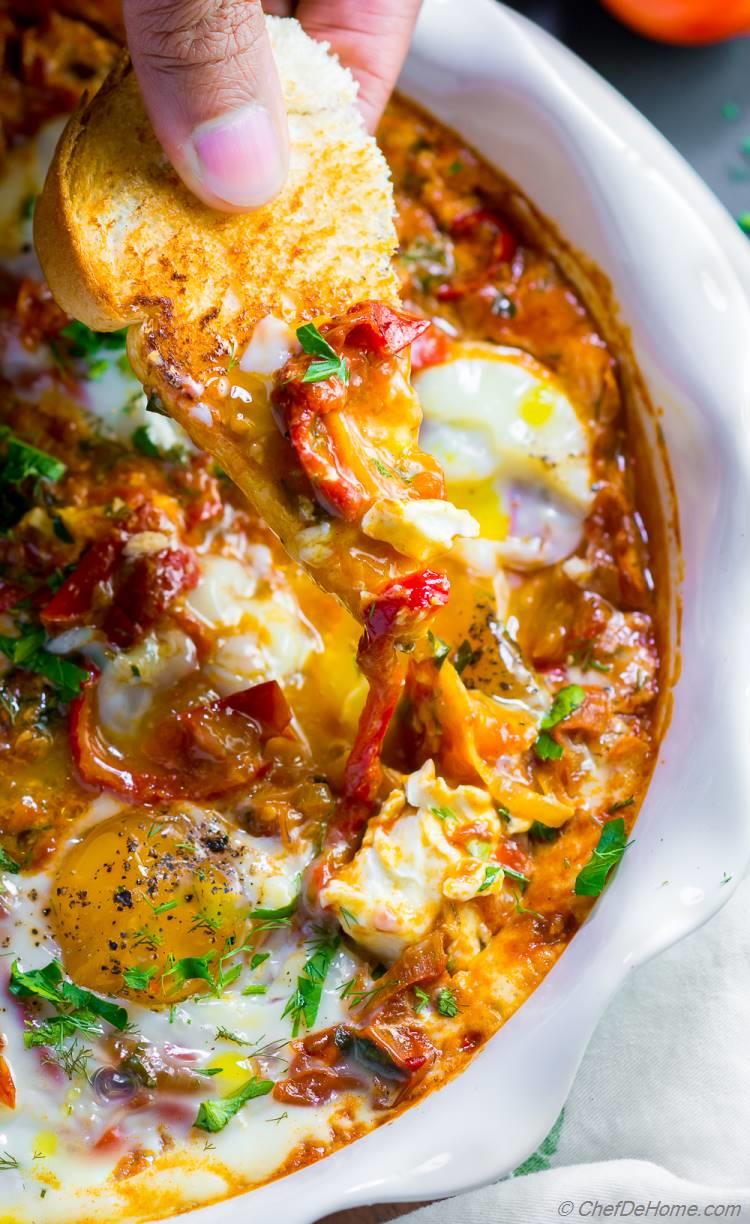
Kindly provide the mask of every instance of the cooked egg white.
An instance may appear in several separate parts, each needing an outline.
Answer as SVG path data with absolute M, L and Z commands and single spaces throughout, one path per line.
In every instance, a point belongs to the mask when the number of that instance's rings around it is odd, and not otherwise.
M 186 605 L 202 622 L 218 634 L 204 665 L 204 673 L 222 697 L 264 680 L 289 681 L 301 672 L 311 653 L 322 649 L 321 638 L 304 617 L 294 594 L 288 587 L 274 589 L 265 579 L 270 570 L 271 558 L 267 549 L 258 545 L 249 565 L 229 558 L 208 555 L 201 558 L 201 577 L 199 583 L 186 597 Z
M 427 934 L 435 924 L 444 901 L 467 901 L 481 893 L 486 896 L 500 889 L 504 872 L 491 857 L 502 836 L 502 823 L 487 791 L 469 786 L 451 787 L 436 775 L 434 763 L 429 759 L 420 770 L 408 777 L 403 790 L 394 790 L 369 824 L 361 847 L 350 863 L 340 869 L 320 893 L 321 905 L 333 908 L 352 939 L 385 960 L 395 959 L 406 946 Z M 464 827 L 471 826 L 472 834 L 464 840 L 461 835 Z
M 146 1007 L 131 997 L 122 998 L 134 1036 L 139 1034 L 155 1056 L 176 1067 L 199 1068 L 209 1073 L 192 1092 L 162 1090 L 151 1104 L 147 1095 L 138 1110 L 103 1100 L 89 1078 L 77 1072 L 71 1078 L 45 1060 L 44 1048 L 26 1049 L 22 1008 L 12 998 L 0 1010 L 4 1049 L 17 1089 L 17 1109 L 0 1108 L 0 1151 L 9 1153 L 18 1166 L 3 1171 L 3 1217 L 17 1224 L 117 1218 L 139 1221 L 152 1216 L 137 1209 L 128 1196 L 128 1183 L 110 1177 L 123 1151 L 133 1147 L 146 1153 L 145 1170 L 139 1176 L 157 1197 L 170 1187 L 175 1201 L 202 1202 L 226 1194 L 233 1184 L 224 1179 L 232 1169 L 251 1181 L 269 1176 L 295 1146 L 304 1141 L 324 1143 L 331 1139 L 331 1118 L 340 1109 L 335 1101 L 320 1107 L 281 1106 L 269 1095 L 249 1102 L 220 1133 L 208 1135 L 191 1127 L 202 1099 L 231 1094 L 256 1074 L 282 1079 L 288 1062 L 292 1020 L 283 1014 L 307 954 L 303 943 L 283 927 L 264 935 L 259 946 L 269 957 L 252 971 L 245 955 L 241 976 L 217 996 L 196 994 L 171 1006 Z M 39 968 L 64 955 L 50 923 L 61 851 L 44 872 L 26 877 L 3 875 L 4 908 L 0 913 L 0 938 L 25 969 Z M 255 838 L 235 828 L 231 833 L 229 853 L 249 906 L 282 907 L 298 893 L 300 874 L 309 858 L 309 846 L 291 854 L 278 838 Z M 359 970 L 358 961 L 342 944 L 326 977 L 316 1028 L 346 1021 L 349 1011 L 340 996 L 342 986 Z M 108 821 L 133 818 L 109 796 L 96 800 L 73 832 L 72 846 Z M 112 1061 L 105 1039 L 90 1036 L 83 1043 L 92 1051 L 89 1072 Z M 182 804 L 176 818 L 204 823 L 218 817 L 209 810 Z M 173 1160 L 162 1140 L 164 1110 L 182 1153 Z M 114 1125 L 122 1139 L 122 1145 L 94 1147 Z M 369 1120 L 365 1104 L 354 1106 L 352 1124 Z M 104 935 L 91 923 L 92 948 Z M 249 985 L 265 987 L 265 993 L 243 994 Z M 159 1168 L 148 1168 L 158 1156 Z
M 574 406 L 551 371 L 524 352 L 487 343 L 456 342 L 447 361 L 428 367 L 413 377 L 425 416 L 420 443 L 440 461 L 446 474 L 448 499 L 471 513 L 480 525 L 482 540 L 494 541 L 496 557 L 506 565 L 527 568 L 550 564 L 566 557 L 578 546 L 581 528 L 592 501 L 590 447 L 587 431 Z M 473 545 L 460 545 L 471 557 Z

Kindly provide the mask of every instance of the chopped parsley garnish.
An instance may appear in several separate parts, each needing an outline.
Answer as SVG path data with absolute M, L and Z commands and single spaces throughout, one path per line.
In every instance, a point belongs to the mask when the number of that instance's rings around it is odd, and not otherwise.
M 497 878 L 505 870 L 500 866 L 488 865 L 485 869 L 483 881 L 478 890 L 478 893 L 482 893 L 490 887 Z
M 427 638 L 432 648 L 434 662 L 439 670 L 450 651 L 450 647 L 444 640 L 438 637 L 431 630 L 427 630 Z
M 66 465 L 53 456 L 26 443 L 12 433 L 7 427 L 3 426 L 0 430 L 0 439 L 7 439 L 7 450 L 5 460 L 0 470 L 0 485 L 19 485 L 29 477 L 55 482 L 61 479 L 66 470 Z
M 503 871 L 506 877 L 516 881 L 520 887 L 523 892 L 530 883 L 529 877 L 523 873 L 511 867 L 503 865 Z
M 369 989 L 358 989 L 357 984 L 358 979 L 356 975 L 343 984 L 339 989 L 340 998 L 348 1000 L 349 1009 L 367 1008 L 386 988 L 387 983 L 377 983 Z
M 548 732 L 567 718 L 584 703 L 587 694 L 580 685 L 572 684 L 560 689 L 555 696 L 551 707 L 540 723 L 540 733 L 534 745 L 534 750 L 539 760 L 559 760 L 563 754 L 563 748 Z
M 268 989 L 267 985 L 261 984 L 251 984 L 244 988 L 241 992 L 243 996 L 247 996 L 262 995 L 266 994 Z
M 321 334 L 314 324 L 306 324 L 297 329 L 296 334 L 304 352 L 314 357 L 302 379 L 302 383 L 311 383 L 325 380 L 333 376 L 337 377 L 346 385 L 349 381 L 349 370 L 346 360 L 339 356 Z
M 118 353 L 125 357 L 127 329 L 111 332 L 95 332 L 79 321 L 74 320 L 59 332 L 66 342 L 69 356 L 83 361 L 87 366 L 86 377 L 93 379 L 100 378 L 108 368 L 110 359 L 101 355 L 103 352 Z
M 317 928 L 315 939 L 309 941 L 307 947 L 309 955 L 298 978 L 296 989 L 287 1002 L 281 1017 L 292 1016 L 292 1035 L 296 1037 L 302 1024 L 309 1030 L 313 1027 L 319 1010 L 325 979 L 340 945 L 340 937 L 321 928 Z
M 455 994 L 448 988 L 443 988 L 438 992 L 436 1002 L 439 1013 L 445 1017 L 452 1018 L 458 1014 L 459 1009 Z
M 27 1019 L 24 1041 L 27 1048 L 48 1047 L 54 1052 L 54 1058 L 71 1077 L 84 1067 L 89 1055 L 75 1040 L 79 1034 L 99 1036 L 103 1034 L 102 1020 L 121 1032 L 128 1027 L 128 1017 L 125 1008 L 76 985 L 65 976 L 59 962 L 53 961 L 39 969 L 23 971 L 18 960 L 14 960 L 10 971 L 9 992 L 17 998 L 35 998 L 53 1005 L 57 1012 L 38 1023 Z M 72 1038 L 72 1045 L 66 1044 Z
M 559 829 L 544 824 L 538 821 L 534 821 L 528 831 L 529 838 L 533 841 L 540 842 L 551 842 L 557 839 L 559 835 Z
M 546 731 L 541 731 L 534 744 L 534 750 L 538 759 L 543 761 L 548 760 L 559 760 L 563 755 L 563 747 Z
M 131 989 L 136 990 L 146 990 L 151 980 L 154 976 L 156 972 L 156 967 L 152 966 L 141 968 L 133 966 L 126 969 L 123 973 L 123 978 L 126 986 Z
M 180 903 L 178 899 L 172 899 L 152 907 L 153 914 L 157 916 L 170 911 L 177 907 Z
M 444 821 L 449 819 L 456 820 L 457 818 L 456 814 L 450 807 L 438 805 L 440 806 L 431 806 L 429 809 L 432 815 L 441 821 Z
M 416 1014 L 422 1014 L 430 1005 L 430 997 L 421 987 L 415 986 L 414 989 L 415 1002 L 413 1006 L 413 1009 Z
M 161 452 L 153 440 L 146 425 L 141 425 L 134 430 L 131 439 L 132 444 L 137 451 L 146 457 L 157 459 L 161 458 Z
M 460 645 L 456 651 L 453 658 L 453 665 L 460 676 L 468 665 L 477 662 L 481 655 L 481 651 L 473 649 L 469 641 L 466 638 Z
M 57 514 L 52 517 L 53 530 L 56 537 L 64 543 L 73 543 L 74 538 L 61 516 Z
M 633 805 L 635 801 L 635 795 L 631 795 L 625 799 L 617 801 L 608 808 L 608 814 L 612 815 Z
M 176 991 L 188 981 L 197 980 L 203 980 L 213 987 L 214 981 L 210 966 L 215 957 L 215 952 L 212 951 L 202 956 L 189 956 L 172 961 L 162 976 L 163 982 L 170 978 L 169 985 L 171 990 Z
M 66 659 L 44 649 L 45 634 L 42 629 L 29 628 L 24 630 L 18 638 L 0 634 L 0 650 L 19 669 L 43 676 L 59 690 L 60 699 L 65 702 L 70 701 L 79 694 L 82 685 L 88 678 L 89 673 Z
M 220 1132 L 248 1101 L 269 1094 L 274 1086 L 274 1082 L 270 1080 L 263 1080 L 254 1075 L 249 1081 L 235 1092 L 224 1098 L 208 1100 L 201 1103 L 193 1127 L 212 1133 Z
M 624 819 L 619 817 L 606 823 L 602 828 L 598 843 L 589 860 L 578 874 L 575 883 L 575 894 L 581 896 L 599 896 L 603 889 L 611 872 L 616 868 L 630 843 L 626 843 L 626 835 Z
M 296 912 L 298 901 L 298 897 L 296 897 L 285 906 L 274 909 L 259 907 L 253 909 L 250 913 L 250 918 L 254 919 L 269 920 L 276 921 L 280 923 L 285 922 Z
M 230 1030 L 223 1026 L 219 1026 L 216 1031 L 216 1039 L 228 1041 L 240 1045 L 252 1045 L 251 1040 Z
M 4 848 L 0 846 L 0 871 L 4 871 L 14 875 L 20 871 L 20 865 Z

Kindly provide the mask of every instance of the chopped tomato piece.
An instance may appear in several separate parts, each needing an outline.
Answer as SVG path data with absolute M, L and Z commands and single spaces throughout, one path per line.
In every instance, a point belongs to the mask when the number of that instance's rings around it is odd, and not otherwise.
M 57 630 L 69 627 L 83 621 L 93 610 L 98 589 L 110 581 L 125 544 L 125 539 L 113 536 L 90 546 L 84 553 L 75 569 L 63 583 L 50 601 L 43 609 L 40 615 L 43 624 L 50 630 Z
M 4 581 L 0 581 L 0 612 L 8 611 L 18 604 L 28 594 L 20 586 L 10 583 Z
M 138 558 L 119 567 L 123 572 L 117 576 L 113 601 L 102 625 L 109 641 L 121 648 L 127 648 L 135 643 L 156 623 L 160 616 L 179 595 L 195 587 L 200 577 L 200 570 L 193 552 L 183 547 L 167 547 L 157 552 Z
M 83 554 L 76 567 L 41 611 L 41 619 L 46 628 L 56 631 L 102 617 L 101 625 L 110 642 L 123 649 L 131 646 L 149 630 L 177 597 L 197 584 L 200 574 L 197 561 L 192 551 L 182 546 L 170 545 L 152 553 L 127 557 L 127 544 L 134 534 L 148 529 L 141 524 L 150 521 L 148 508 L 138 508 L 124 526 L 108 537 L 91 545 Z

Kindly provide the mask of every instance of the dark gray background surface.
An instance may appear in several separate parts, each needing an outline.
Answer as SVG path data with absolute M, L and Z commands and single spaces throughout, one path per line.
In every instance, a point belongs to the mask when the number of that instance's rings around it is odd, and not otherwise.
M 509 5 L 546 28 L 602 74 L 662 131 L 703 177 L 735 217 L 750 209 L 750 36 L 707 47 L 674 47 L 650 41 L 628 30 L 601 8 L 597 0 L 507 0 Z M 722 110 L 729 105 L 738 107 L 737 118 L 726 118 Z M 741 152 L 744 141 L 748 152 Z

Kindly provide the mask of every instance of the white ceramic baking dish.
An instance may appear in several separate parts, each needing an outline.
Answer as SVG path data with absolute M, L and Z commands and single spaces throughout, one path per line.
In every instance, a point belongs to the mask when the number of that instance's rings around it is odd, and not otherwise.
M 750 706 L 748 657 L 750 457 L 750 248 L 737 226 L 679 156 L 640 115 L 595 74 L 546 34 L 492 0 L 427 0 L 400 88 L 469 140 L 516 182 L 577 249 L 584 252 L 608 276 L 663 429 L 677 490 L 684 573 L 674 537 L 671 542 L 674 593 L 682 602 L 682 666 L 670 724 L 635 837 L 614 882 L 545 982 L 457 1079 L 387 1126 L 317 1164 L 252 1193 L 252 1200 L 230 1200 L 182 1217 L 201 1224 L 251 1219 L 254 1224 L 305 1224 L 338 1209 L 373 1202 L 434 1199 L 496 1180 L 518 1165 L 542 1141 L 561 1109 L 593 1027 L 628 971 L 700 925 L 726 901 L 750 858 Z M 658 424 L 646 413 L 644 427 L 653 443 Z M 666 475 L 659 473 L 666 505 Z

